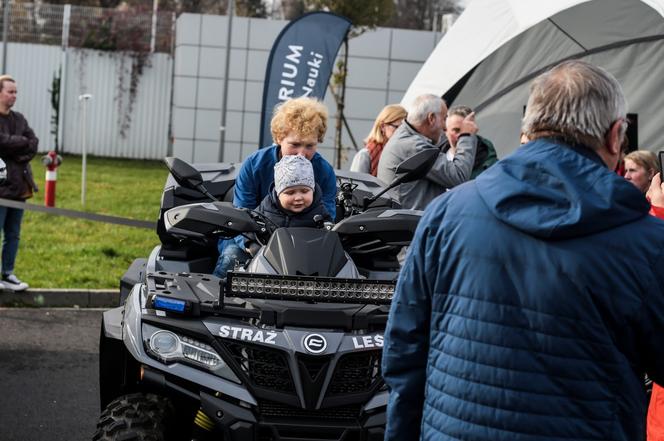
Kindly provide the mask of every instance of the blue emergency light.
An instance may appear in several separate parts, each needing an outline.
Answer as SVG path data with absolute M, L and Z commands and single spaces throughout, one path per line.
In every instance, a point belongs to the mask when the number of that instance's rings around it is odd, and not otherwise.
M 182 300 L 174 299 L 157 295 L 154 297 L 153 302 L 154 308 L 168 311 L 185 312 L 186 302 Z

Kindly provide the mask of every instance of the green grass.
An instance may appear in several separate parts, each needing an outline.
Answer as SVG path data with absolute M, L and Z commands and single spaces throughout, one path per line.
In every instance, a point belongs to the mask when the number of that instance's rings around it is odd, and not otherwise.
M 159 241 L 154 230 L 127 227 L 45 214 L 26 210 L 21 231 L 21 241 L 15 271 L 18 276 L 35 288 L 116 288 L 123 273 L 136 257 L 146 257 Z M 88 157 L 87 170 L 86 207 L 81 206 L 81 157 L 65 156 L 63 163 L 58 169 L 56 207 L 151 221 L 157 221 L 161 194 L 168 171 L 161 161 L 111 159 Z M 33 172 L 40 191 L 28 202 L 40 205 L 44 204 L 44 179 L 45 169 L 41 164 L 39 155 L 32 163 Z

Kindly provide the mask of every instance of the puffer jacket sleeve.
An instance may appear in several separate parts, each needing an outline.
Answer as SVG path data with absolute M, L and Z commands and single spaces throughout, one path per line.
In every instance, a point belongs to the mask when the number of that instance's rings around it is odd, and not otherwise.
M 430 245 L 435 238 L 440 219 L 440 210 L 429 210 L 420 222 L 399 279 L 392 303 L 385 335 L 382 365 L 383 377 L 390 390 L 387 412 L 386 441 L 419 440 L 423 406 L 428 353 L 432 290 L 435 283 L 436 271 L 430 264 L 437 262 L 437 250 Z
M 255 174 L 253 158 L 249 158 L 244 161 L 236 177 L 234 190 L 233 203 L 234 207 L 254 209 L 260 204 L 261 200 L 259 198 L 257 186 L 255 181 L 257 178 L 253 175 Z

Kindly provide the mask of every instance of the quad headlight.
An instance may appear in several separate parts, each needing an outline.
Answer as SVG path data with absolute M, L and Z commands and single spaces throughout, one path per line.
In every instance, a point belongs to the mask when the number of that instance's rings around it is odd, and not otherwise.
M 160 329 L 148 324 L 143 323 L 142 330 L 144 345 L 148 354 L 153 357 L 167 364 L 180 362 L 208 370 L 216 375 L 237 383 L 241 383 L 238 378 L 212 346 L 202 342 L 176 333 L 169 330 Z

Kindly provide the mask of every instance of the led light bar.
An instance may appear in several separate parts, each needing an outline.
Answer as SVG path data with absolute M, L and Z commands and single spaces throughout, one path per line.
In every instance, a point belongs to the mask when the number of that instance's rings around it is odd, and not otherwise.
M 396 281 L 382 280 L 350 279 L 324 277 L 271 275 L 253 274 L 238 272 L 229 272 L 227 277 L 226 290 L 226 296 L 232 297 L 325 302 L 344 303 L 355 303 L 388 304 L 392 302 Z

